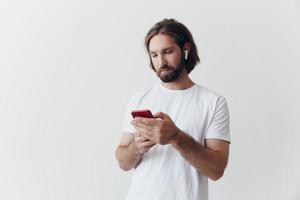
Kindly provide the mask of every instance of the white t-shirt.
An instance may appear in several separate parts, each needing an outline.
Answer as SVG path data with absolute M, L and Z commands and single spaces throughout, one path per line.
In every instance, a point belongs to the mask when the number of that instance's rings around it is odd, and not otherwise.
M 149 89 L 139 91 L 130 98 L 124 117 L 124 122 L 122 128 L 122 132 L 134 133 L 135 129 L 130 123 L 132 119 L 131 111 L 139 109 L 149 109 L 154 114 L 159 111 L 168 114 L 179 129 L 193 137 L 197 141 L 203 144 L 206 138 L 212 138 L 224 140 L 230 142 L 229 115 L 228 109 L 225 98 L 213 91 L 196 84 L 187 89 L 181 90 L 174 90 L 168 89 L 160 83 Z M 178 151 L 170 145 L 161 145 L 157 144 L 144 154 L 141 161 L 135 169 L 127 196 L 127 200 L 208 200 L 208 178 L 200 173 L 182 157 Z

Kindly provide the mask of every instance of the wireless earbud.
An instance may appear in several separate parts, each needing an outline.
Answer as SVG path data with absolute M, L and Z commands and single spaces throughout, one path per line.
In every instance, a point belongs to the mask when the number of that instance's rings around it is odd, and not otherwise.
M 186 61 L 188 57 L 188 50 L 184 50 L 185 58 Z

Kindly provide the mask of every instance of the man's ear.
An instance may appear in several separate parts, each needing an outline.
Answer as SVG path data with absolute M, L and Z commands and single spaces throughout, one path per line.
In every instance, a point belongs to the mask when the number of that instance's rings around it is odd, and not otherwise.
M 191 49 L 191 44 L 187 42 L 186 42 L 183 47 L 183 50 L 188 50 L 189 53 Z
M 189 57 L 191 47 L 190 43 L 188 43 L 186 42 L 183 47 L 184 56 L 185 60 L 188 60 L 188 55 Z

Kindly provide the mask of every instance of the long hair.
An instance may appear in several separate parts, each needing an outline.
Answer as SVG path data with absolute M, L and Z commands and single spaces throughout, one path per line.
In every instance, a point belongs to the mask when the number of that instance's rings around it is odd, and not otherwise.
M 156 35 L 160 34 L 165 34 L 173 38 L 176 43 L 180 48 L 182 53 L 183 53 L 183 48 L 185 43 L 189 43 L 191 46 L 187 60 L 185 60 L 185 68 L 188 74 L 193 70 L 196 64 L 200 62 L 199 56 L 198 55 L 197 48 L 194 42 L 192 35 L 185 25 L 179 22 L 174 19 L 163 19 L 163 20 L 156 23 L 148 32 L 146 36 L 144 41 L 150 60 L 150 64 L 151 68 L 155 71 L 151 58 L 149 54 L 149 44 L 151 39 Z

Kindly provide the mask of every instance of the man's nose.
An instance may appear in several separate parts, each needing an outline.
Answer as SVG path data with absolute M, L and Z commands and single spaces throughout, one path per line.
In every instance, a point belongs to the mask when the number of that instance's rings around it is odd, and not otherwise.
M 158 56 L 158 61 L 159 67 L 163 67 L 168 65 L 166 64 L 168 64 L 166 59 L 165 59 L 163 55 L 159 55 L 161 56 Z

